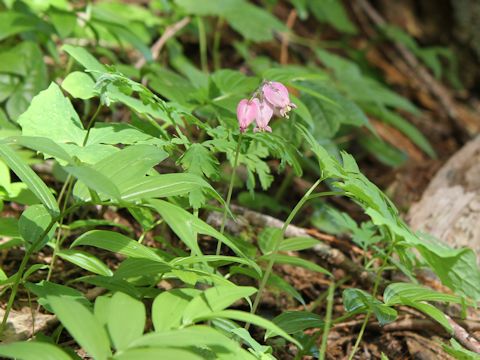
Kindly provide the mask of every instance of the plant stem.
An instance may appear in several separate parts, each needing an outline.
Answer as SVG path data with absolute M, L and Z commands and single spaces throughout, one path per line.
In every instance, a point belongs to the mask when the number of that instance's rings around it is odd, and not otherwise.
M 388 259 L 391 255 L 394 249 L 395 241 L 393 241 L 388 251 L 383 259 L 383 263 L 377 273 L 372 292 L 372 297 L 375 298 L 377 293 L 380 282 L 381 277 L 384 270 L 388 263 Z M 367 313 L 354 346 L 348 360 L 352 360 L 357 350 L 362 338 L 372 312 L 370 308 Z
M 0 328 L 0 337 L 2 335 L 8 320 L 9 314 L 12 308 L 14 300 L 16 296 L 18 289 L 20 283 L 28 261 L 33 251 L 48 233 L 56 222 L 57 218 L 51 220 L 50 224 L 47 227 L 42 233 L 30 246 L 26 252 L 23 258 L 16 275 L 15 281 L 13 285 L 12 289 L 2 321 Z
M 324 360 L 326 356 L 328 335 L 330 330 L 334 298 L 335 284 L 333 280 L 328 288 L 327 303 L 327 307 L 325 317 L 324 327 L 322 337 L 321 345 L 319 353 L 320 355 L 319 360 Z
M 255 314 L 262 296 L 263 291 L 264 291 L 269 278 L 272 271 L 275 260 L 275 256 L 278 251 L 286 230 L 288 226 L 299 211 L 305 203 L 309 198 L 311 194 L 320 183 L 322 179 L 318 179 L 310 188 L 304 195 L 296 205 L 288 217 L 281 229 L 280 236 L 276 240 L 276 242 L 266 269 L 263 276 L 251 310 L 251 314 Z M 250 325 L 248 322 L 245 327 L 248 331 Z
M 224 23 L 224 19 L 223 17 L 219 17 L 216 25 L 213 44 L 213 60 L 214 68 L 215 70 L 219 70 L 221 66 L 220 50 L 221 37 L 222 33 L 221 31 Z
M 87 132 L 84 139 L 82 146 L 85 146 L 87 142 L 89 137 L 90 131 L 102 107 L 101 103 L 97 108 L 95 112 L 89 121 L 87 125 Z
M 203 21 L 203 20 L 199 15 L 197 18 L 197 23 L 199 34 L 199 35 L 200 57 L 202 70 L 206 73 L 208 73 L 208 69 L 207 48 L 207 41 L 205 27 Z
M 231 176 L 225 205 L 221 225 L 220 232 L 223 236 L 225 227 L 228 212 L 230 208 L 230 204 L 233 190 L 234 181 L 238 164 L 238 162 L 243 135 L 241 132 L 238 140 L 235 154 L 234 163 Z M 218 240 L 216 252 L 216 255 L 220 255 L 222 243 L 221 240 Z

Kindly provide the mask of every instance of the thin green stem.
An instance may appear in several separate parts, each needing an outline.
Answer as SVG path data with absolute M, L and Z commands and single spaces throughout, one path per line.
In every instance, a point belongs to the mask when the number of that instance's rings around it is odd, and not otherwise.
M 324 327 L 322 337 L 321 345 L 319 353 L 319 360 L 324 360 L 326 356 L 328 335 L 330 330 L 331 324 L 333 307 L 335 287 L 335 283 L 336 282 L 332 281 L 328 289 L 327 300 L 327 306 L 324 323 Z
M 286 230 L 296 215 L 303 206 L 308 200 L 311 194 L 320 183 L 322 179 L 318 179 L 310 188 L 304 195 L 296 205 L 292 211 L 283 225 L 279 236 L 276 240 L 274 248 L 271 255 L 266 269 L 261 280 L 260 286 L 255 298 L 251 311 L 252 314 L 255 314 L 262 296 L 264 290 L 271 274 L 275 261 L 275 257 L 278 251 Z M 250 325 L 248 322 L 245 327 L 248 331 Z
M 223 17 L 219 17 L 216 25 L 213 44 L 213 60 L 214 68 L 215 70 L 219 70 L 221 66 L 220 49 L 222 31 L 221 31 L 224 24 L 224 19 Z
M 95 112 L 89 121 L 86 128 L 87 132 L 84 139 L 82 146 L 85 146 L 87 142 L 89 137 L 90 131 L 102 107 L 101 103 L 97 108 Z
M 384 257 L 383 262 L 380 268 L 377 273 L 372 292 L 372 297 L 375 298 L 377 294 L 378 289 L 383 272 L 388 263 L 388 260 L 392 253 L 394 249 L 395 241 L 393 241 L 388 251 Z M 370 308 L 367 313 L 364 321 L 361 328 L 358 336 L 348 360 L 352 360 L 356 352 L 361 341 L 366 327 L 368 323 L 370 317 L 372 313 L 372 311 Z
M 35 249 L 49 232 L 57 220 L 57 218 L 51 220 L 50 224 L 47 227 L 42 233 L 31 245 L 26 252 L 22 260 L 16 275 L 14 283 L 12 289 L 2 321 L 0 328 L 0 337 L 2 335 L 8 320 L 9 314 L 12 308 L 14 300 L 16 296 L 18 289 L 20 283 L 24 273 L 26 266 L 31 255 Z
M 197 18 L 197 23 L 199 35 L 200 57 L 202 70 L 207 73 L 208 73 L 208 69 L 207 48 L 207 39 L 205 27 L 203 20 L 199 15 Z
M 237 144 L 232 172 L 231 176 L 225 205 L 221 225 L 220 232 L 223 236 L 227 217 L 230 208 L 230 204 L 232 195 L 234 182 L 237 168 L 238 167 L 238 163 L 241 145 L 242 140 L 243 136 L 241 132 Z M 220 255 L 222 243 L 221 240 L 218 240 L 216 252 L 216 255 Z

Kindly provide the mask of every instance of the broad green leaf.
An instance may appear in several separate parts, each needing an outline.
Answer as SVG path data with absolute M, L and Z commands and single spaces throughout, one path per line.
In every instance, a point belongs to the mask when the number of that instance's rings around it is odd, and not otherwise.
M 92 246 L 106 250 L 119 253 L 123 255 L 135 258 L 144 258 L 164 263 L 164 260 L 159 256 L 150 248 L 143 245 L 119 233 L 103 230 L 93 230 L 83 234 L 74 241 L 71 246 L 72 248 L 78 246 Z
M 18 222 L 19 232 L 26 244 L 28 248 L 32 247 L 35 243 L 36 248 L 32 251 L 37 251 L 43 247 L 53 235 L 55 230 L 53 225 L 49 230 L 48 228 L 52 222 L 52 217 L 46 208 L 42 204 L 37 204 L 29 207 L 23 212 Z M 43 239 L 40 238 L 44 235 Z
M 383 294 L 385 305 L 392 305 L 403 304 L 403 298 L 410 302 L 433 301 L 440 301 L 445 302 L 460 303 L 461 301 L 460 297 L 455 295 L 441 293 L 417 284 L 407 283 L 396 283 L 388 285 Z
M 47 156 L 52 156 L 59 160 L 64 161 L 68 163 L 72 163 L 73 161 L 69 154 L 60 146 L 56 143 L 50 139 L 46 137 L 30 136 L 15 136 L 6 139 L 5 142 L 20 145 L 42 153 Z
M 110 346 L 107 333 L 91 312 L 84 306 L 80 303 L 69 298 L 54 296 L 47 296 L 47 301 L 60 321 L 80 346 L 89 354 L 97 360 L 107 360 L 111 355 Z
M 114 273 L 114 277 L 122 279 L 125 279 L 142 276 L 155 276 L 171 271 L 171 266 L 165 263 L 160 262 L 157 260 L 153 260 L 145 258 L 132 258 L 127 259 L 123 261 Z
M 192 351 L 189 351 L 186 349 L 163 347 L 147 347 L 145 348 L 130 348 L 118 354 L 113 357 L 114 360 L 156 360 L 160 359 L 165 360 L 201 360 L 205 359 L 205 357 Z M 175 346 L 175 343 L 171 344 Z
M 71 300 L 82 304 L 86 306 L 90 305 L 89 301 L 85 298 L 84 294 L 77 290 L 64 285 L 57 284 L 50 282 L 46 281 L 42 281 L 36 284 L 32 283 L 26 283 L 26 288 L 38 297 L 38 303 L 42 305 L 45 309 L 51 312 L 54 312 L 48 301 L 48 296 L 54 296 L 71 299 Z
M 320 241 L 310 237 L 292 237 L 294 238 L 289 238 L 285 239 L 280 243 L 279 247 L 279 251 L 299 251 L 311 248 L 321 243 L 320 242 Z
M 64 170 L 77 179 L 85 184 L 89 188 L 100 194 L 104 194 L 109 196 L 114 199 L 120 199 L 121 195 L 119 190 L 115 184 L 106 176 L 88 165 L 73 165 L 64 167 Z
M 78 282 L 82 282 L 96 286 L 104 288 L 112 292 L 119 292 L 127 294 L 135 298 L 141 299 L 141 291 L 129 282 L 118 278 L 114 276 L 90 275 L 92 276 L 85 276 L 77 278 L 73 281 Z
M 55 6 L 51 6 L 48 10 L 48 14 L 53 26 L 62 39 L 67 38 L 74 31 L 77 24 L 77 17 L 75 12 L 67 11 L 60 9 Z
M 272 252 L 275 248 L 277 242 L 282 241 L 282 234 L 281 229 L 277 228 L 264 228 L 260 233 L 257 240 L 259 247 L 263 254 L 268 254 Z
M 242 349 L 239 344 L 229 338 L 211 327 L 203 326 L 191 326 L 186 328 L 176 330 L 150 333 L 143 336 L 132 343 L 130 347 L 169 347 L 173 344 L 182 344 L 182 347 L 196 347 L 205 348 L 205 346 L 215 349 L 218 355 L 225 353 L 225 359 L 253 360 L 255 357 L 248 352 Z
M 271 255 L 265 255 L 260 258 L 263 259 L 269 259 L 274 258 L 276 264 L 285 264 L 302 267 L 307 269 L 313 271 L 325 274 L 330 276 L 331 274 L 329 271 L 318 265 L 312 262 L 299 257 L 279 254 Z
M 203 320 L 206 320 L 218 318 L 224 318 L 253 324 L 261 327 L 271 332 L 271 336 L 280 336 L 296 345 L 301 348 L 300 343 L 271 321 L 265 319 L 257 315 L 241 311 L 235 310 L 224 310 L 222 311 L 214 312 L 207 315 L 203 317 Z M 202 320 L 201 318 L 196 320 Z
M 321 22 L 325 22 L 340 31 L 349 34 L 354 34 L 358 32 L 354 24 L 349 18 L 348 14 L 345 9 L 342 1 L 338 0 L 328 0 L 326 1 L 307 1 L 309 8 L 315 17 Z
M 235 302 L 243 298 L 247 298 L 257 291 L 254 287 L 232 286 L 216 286 L 206 290 L 192 299 L 183 312 L 182 322 L 185 324 L 190 324 L 196 321 L 196 319 L 201 318 L 211 313 L 223 310 L 227 308 Z
M 17 45 L 7 50 L 3 49 L 0 59 L 0 73 L 5 72 L 6 74 L 1 77 L 9 79 L 16 85 L 10 89 L 5 107 L 10 119 L 15 120 L 27 109 L 34 96 L 47 87 L 47 70 L 46 65 L 43 60 L 43 54 L 41 49 L 37 43 L 30 41 L 22 41 Z
M 61 87 L 69 93 L 74 97 L 86 100 L 96 96 L 94 88 L 95 84 L 92 78 L 87 74 L 83 72 L 76 71 L 69 74 L 63 81 Z
M 184 195 L 192 191 L 200 189 L 212 189 L 210 185 L 207 182 L 197 175 L 186 173 L 172 173 L 146 177 L 139 181 L 126 185 L 122 192 L 122 199 L 128 201 L 133 201 L 141 199 L 156 198 Z
M 387 324 L 396 320 L 397 316 L 396 310 L 382 303 L 371 295 L 362 290 L 353 288 L 350 288 L 343 291 L 343 302 L 345 309 L 349 312 L 355 312 L 366 313 L 370 311 L 374 314 L 381 325 Z
M 246 259 L 232 256 L 214 255 L 204 255 L 202 256 L 173 258 L 170 262 L 171 265 L 176 267 L 190 265 L 200 263 L 204 263 L 219 262 L 221 266 L 226 265 L 232 263 L 237 263 L 247 265 L 251 267 L 252 266 L 252 262 Z M 254 267 L 257 273 L 261 274 L 261 270 L 257 267 Z
M 33 16 L 29 16 L 23 13 L 12 11 L 4 11 L 0 15 L 0 40 L 3 40 L 7 38 L 16 34 L 28 31 L 32 31 L 38 26 L 39 22 L 37 18 Z
M 107 324 L 107 328 L 111 338 L 114 347 L 119 351 L 126 349 L 132 341 L 142 336 L 144 330 L 146 319 L 146 311 L 143 303 L 127 295 L 117 291 L 112 297 L 109 303 L 109 314 Z
M 27 111 L 22 114 L 17 121 L 22 126 L 22 135 L 27 136 L 36 136 L 49 138 L 57 143 L 73 143 L 81 146 L 86 133 L 78 116 L 71 103 L 63 94 L 58 85 L 52 83 L 47 89 L 39 93 L 32 101 Z
M 24 162 L 11 148 L 4 144 L 0 144 L 0 155 L 6 163 L 12 170 L 28 187 L 35 195 L 46 207 L 53 216 L 57 216 L 60 212 L 56 201 L 49 189 L 36 173 L 27 165 Z
M 179 288 L 166 291 L 157 296 L 154 301 L 152 307 L 152 321 L 156 332 L 161 332 L 175 329 L 180 327 L 184 310 L 193 298 L 201 293 L 201 291 L 193 288 Z
M 62 49 L 75 59 L 79 63 L 83 66 L 88 70 L 92 71 L 93 78 L 98 78 L 100 74 L 105 72 L 106 70 L 103 64 L 102 64 L 92 55 L 83 47 L 70 45 L 66 44 L 68 45 L 63 45 Z
M 406 302 L 405 304 L 418 310 L 422 312 L 440 324 L 453 336 L 453 329 L 447 318 L 444 313 L 432 305 L 427 303 L 415 302 Z
M 74 249 L 65 249 L 57 252 L 57 255 L 61 258 L 74 264 L 86 270 L 94 273 L 100 275 L 108 276 L 112 276 L 113 272 L 98 258 L 91 254 L 90 253 Z
M 306 311 L 286 311 L 275 317 L 272 321 L 274 323 L 281 328 L 288 334 L 293 334 L 298 332 L 302 332 L 307 329 L 314 328 L 321 328 L 324 326 L 323 319 L 320 315 Z M 269 330 L 266 335 L 266 338 L 270 337 L 272 334 Z
M 201 251 L 197 243 L 197 234 L 209 235 L 219 240 L 230 248 L 238 255 L 247 258 L 237 246 L 225 236 L 203 221 L 185 210 L 177 206 L 162 200 L 150 200 L 149 202 L 181 240 L 197 255 L 202 255 Z
M 24 342 L 18 342 L 0 345 L 0 355 L 7 358 L 22 360 L 71 360 L 70 356 L 58 347 L 53 344 L 35 341 L 26 341 Z
M 462 360 L 480 360 L 480 355 L 464 348 L 464 347 L 454 339 L 452 338 L 450 341 L 451 346 L 444 345 L 443 348 L 448 354 L 452 355 L 455 359 Z

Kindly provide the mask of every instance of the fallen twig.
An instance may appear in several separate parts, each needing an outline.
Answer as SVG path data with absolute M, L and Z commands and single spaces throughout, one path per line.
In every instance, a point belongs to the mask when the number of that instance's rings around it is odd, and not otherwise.
M 153 60 L 158 59 L 161 50 L 167 41 L 183 28 L 191 21 L 191 17 L 186 17 L 172 25 L 168 26 L 165 30 L 161 37 L 155 42 L 151 48 L 152 56 Z M 139 69 L 143 67 L 146 63 L 146 59 L 142 56 L 135 64 L 135 68 Z

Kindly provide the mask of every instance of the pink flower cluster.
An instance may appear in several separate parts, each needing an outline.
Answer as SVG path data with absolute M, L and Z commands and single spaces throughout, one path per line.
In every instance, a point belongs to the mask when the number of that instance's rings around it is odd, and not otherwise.
M 296 105 L 290 102 L 288 89 L 281 82 L 264 82 L 260 88 L 251 99 L 244 99 L 240 101 L 237 107 L 237 116 L 241 133 L 245 132 L 249 125 L 254 121 L 256 122 L 255 132 L 260 131 L 264 131 L 271 132 L 272 130 L 268 125 L 271 119 L 274 114 L 283 117 L 288 118 L 288 114 L 292 109 L 296 108 Z

